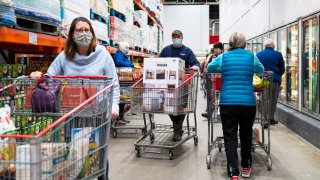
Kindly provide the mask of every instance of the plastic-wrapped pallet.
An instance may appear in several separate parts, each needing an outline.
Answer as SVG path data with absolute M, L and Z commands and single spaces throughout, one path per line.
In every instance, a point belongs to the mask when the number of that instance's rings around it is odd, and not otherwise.
M 95 20 L 90 20 L 94 30 L 96 36 L 98 40 L 100 40 L 108 42 L 109 40 L 108 30 L 108 26 L 105 24 Z
M 60 11 L 60 1 L 58 0 L 49 0 L 51 1 L 45 0 L 12 0 L 13 5 L 14 3 L 15 12 L 18 14 L 35 17 L 40 19 L 49 21 L 55 23 L 59 24 L 61 20 Z
M 10 1 L 6 1 L 2 0 L 1 2 L 0 0 L 0 24 L 3 24 L 9 26 L 13 26 L 15 24 L 16 20 L 14 10 L 12 6 L 11 7 L 11 3 Z
M 135 11 L 134 14 L 134 21 L 138 22 L 142 28 L 143 27 L 146 26 L 148 22 L 148 15 L 145 11 L 139 10 L 137 11 Z
M 108 10 L 108 4 L 107 0 L 90 0 L 90 6 L 93 11 L 94 12 L 101 16 L 102 16 L 102 17 L 107 19 L 109 15 Z
M 62 25 L 61 34 L 65 35 L 66 36 L 72 22 L 75 18 L 80 17 L 84 17 L 88 19 L 90 19 L 90 1 L 88 0 L 80 0 L 82 1 L 76 0 L 61 0 L 61 9 Z
M 125 16 L 126 9 L 127 7 L 133 5 L 133 0 L 111 0 L 110 3 L 110 8 L 112 8 L 117 11 L 124 14 Z

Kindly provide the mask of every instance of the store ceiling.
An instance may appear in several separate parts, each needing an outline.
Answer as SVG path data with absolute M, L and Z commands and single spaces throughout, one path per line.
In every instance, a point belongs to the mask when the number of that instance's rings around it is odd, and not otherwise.
M 164 3 L 164 5 L 201 5 L 206 4 L 211 6 L 209 6 L 209 10 L 210 18 L 208 19 L 219 19 L 219 0 L 165 0 Z

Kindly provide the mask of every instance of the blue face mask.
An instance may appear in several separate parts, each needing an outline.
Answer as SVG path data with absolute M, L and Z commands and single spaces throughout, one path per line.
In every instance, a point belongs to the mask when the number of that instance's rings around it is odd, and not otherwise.
M 173 41 L 173 45 L 176 47 L 178 47 L 182 45 L 182 39 L 176 38 L 171 41 Z
M 129 54 L 129 49 L 126 49 L 125 52 L 125 54 Z

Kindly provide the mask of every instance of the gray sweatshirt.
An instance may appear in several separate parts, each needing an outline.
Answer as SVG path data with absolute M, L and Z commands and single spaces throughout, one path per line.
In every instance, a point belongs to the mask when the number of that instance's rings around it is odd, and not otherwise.
M 97 46 L 94 53 L 93 51 L 89 56 L 81 56 L 77 52 L 73 60 L 68 60 L 64 52 L 60 53 L 50 66 L 47 72 L 49 76 L 57 75 L 78 76 L 106 76 L 113 77 L 114 90 L 113 97 L 113 102 L 112 111 L 119 114 L 119 105 L 118 107 L 120 95 L 119 84 L 118 78 L 114 62 L 110 54 L 104 46 L 98 45 Z

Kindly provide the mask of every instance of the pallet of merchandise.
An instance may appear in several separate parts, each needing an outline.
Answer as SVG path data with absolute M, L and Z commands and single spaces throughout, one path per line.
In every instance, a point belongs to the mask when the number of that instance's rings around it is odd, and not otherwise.
M 5 25 L 11 27 L 13 27 L 15 23 L 15 15 L 13 7 L 9 4 L 3 3 L 2 4 L 0 0 L 0 23 L 1 25 Z
M 90 19 L 98 21 L 104 24 L 108 24 L 108 20 L 102 16 L 96 13 L 91 9 L 90 10 Z
M 58 35 L 58 29 L 59 25 L 55 23 L 41 19 L 30 16 L 16 14 L 16 24 L 13 26 L 17 29 L 20 29 L 34 32 L 53 35 Z
M 120 19 L 125 22 L 126 20 L 126 16 L 122 13 L 114 9 L 110 9 L 110 16 L 114 16 Z

